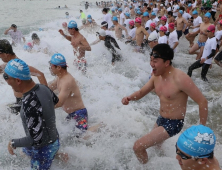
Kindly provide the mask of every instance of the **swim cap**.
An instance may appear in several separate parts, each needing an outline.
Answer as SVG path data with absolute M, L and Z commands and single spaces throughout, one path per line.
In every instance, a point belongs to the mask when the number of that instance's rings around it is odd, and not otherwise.
M 77 24 L 74 20 L 71 20 L 68 25 L 68 28 L 77 28 L 78 27 Z
M 28 46 L 32 48 L 33 46 L 31 42 L 28 42 L 27 45 Z
M 54 54 L 51 58 L 50 63 L 57 66 L 67 66 L 65 57 L 61 54 L 59 53 Z
M 221 20 L 217 22 L 219 23 L 218 24 L 222 25 L 222 20 Z
M 32 39 L 33 40 L 37 40 L 35 39 L 39 40 L 39 38 L 37 34 L 35 33 L 33 33 L 31 37 Z
M 127 13 L 123 13 L 128 17 L 130 17 L 130 13 L 126 12 Z
M 90 14 L 89 16 L 88 14 L 87 19 L 91 19 L 92 18 Z
M 179 12 L 182 16 L 183 13 L 183 10 L 179 10 Z
M 167 21 L 167 20 L 166 16 L 162 16 L 161 19 L 161 20 L 166 21 Z
M 156 13 L 154 12 L 151 13 L 152 16 L 156 16 Z
M 167 32 L 167 27 L 165 26 L 161 26 L 160 29 L 160 31 Z
M 169 28 L 174 29 L 175 26 L 174 23 L 170 23 L 168 26 Z
M 149 16 L 149 13 L 148 12 L 144 12 L 143 15 L 144 17 Z
M 211 16 L 212 15 L 208 12 L 203 16 L 210 18 Z
M 141 24 L 142 20 L 141 22 L 141 18 L 137 17 L 135 20 L 135 23 L 137 23 Z
M 26 52 L 27 51 L 31 50 L 31 49 L 28 45 L 24 45 L 23 48 Z
M 20 59 L 13 59 L 9 61 L 6 66 L 4 70 L 5 73 L 11 77 L 20 79 L 21 80 L 30 80 L 31 78 L 30 71 L 28 66 L 25 62 Z
M 143 13 L 139 10 L 138 9 L 137 14 L 141 14 L 140 15 Z
M 120 8 L 117 10 L 122 12 L 122 9 Z
M 150 26 L 151 27 L 155 28 L 156 26 L 156 24 L 155 23 L 151 23 Z
M 95 32 L 98 34 L 96 35 L 104 36 L 102 37 L 106 36 L 106 32 L 102 29 L 100 29 L 99 32 Z
M 18 27 L 14 24 L 12 24 L 11 27 L 16 28 Z
M 164 4 L 159 5 L 162 7 L 163 5 Z
M 159 40 L 158 39 L 157 34 L 153 32 L 149 35 L 148 40 L 149 41 Z
M 190 3 L 189 2 L 188 7 L 192 7 L 192 4 Z
M 181 8 L 179 7 L 178 5 L 177 9 Z
M 67 22 L 64 22 L 63 21 L 62 26 L 67 27 Z
M 115 16 L 113 16 L 112 21 L 117 21 L 118 23 L 118 18 Z
M 115 10 L 118 10 L 118 7 L 116 7 Z
M 129 23 L 129 25 L 134 26 L 134 21 L 132 19 Z
M 195 10 L 191 13 L 194 15 L 197 15 L 198 14 L 197 10 Z
M 92 23 L 92 19 L 88 19 L 87 18 L 88 22 Z
M 14 55 L 14 53 L 11 45 L 9 41 L 5 39 L 1 40 L 0 41 L 0 51 L 1 53 L 12 54 Z
M 215 32 L 215 26 L 213 25 L 211 25 L 206 29 L 211 32 Z
M 150 3 L 150 5 L 153 5 L 153 3 Z
M 111 9 L 112 12 L 115 12 L 115 9 Z
M 179 137 L 177 143 L 177 147 L 183 152 L 187 154 L 196 158 L 200 158 L 209 157 L 209 155 L 214 149 L 216 141 L 216 138 L 214 132 L 208 127 L 201 125 L 196 125 L 192 126 L 183 132 Z
M 132 6 L 131 6 L 128 8 L 132 9 Z

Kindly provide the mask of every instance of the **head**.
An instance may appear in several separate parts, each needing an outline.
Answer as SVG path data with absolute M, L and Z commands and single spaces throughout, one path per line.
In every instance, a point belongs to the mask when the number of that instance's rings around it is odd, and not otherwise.
M 179 10 L 178 15 L 178 17 L 182 17 L 183 13 L 183 10 Z
M 93 16 L 89 15 L 88 14 L 87 19 L 92 19 L 92 17 Z
M 173 16 L 173 12 L 172 11 L 168 11 L 168 18 L 174 17 Z
M 108 23 L 105 21 L 104 20 L 101 24 L 101 29 L 106 30 L 108 29 Z
M 12 56 L 15 56 L 15 53 L 14 53 L 11 45 L 9 41 L 5 39 L 1 40 L 0 41 L 0 58 L 1 58 L 3 62 L 7 62 L 10 61 Z
M 151 13 L 152 10 L 149 6 L 147 9 L 148 13 Z
M 80 14 L 81 13 L 84 11 L 80 10 Z
M 168 28 L 169 32 L 173 32 L 175 27 L 174 23 L 170 23 L 168 26 Z
M 13 25 L 12 23 L 11 28 L 15 33 L 17 30 L 17 26 L 14 24 Z
M 222 29 L 222 20 L 221 20 L 219 21 L 218 21 L 217 25 L 217 29 L 220 30 Z
M 107 8 L 103 8 L 102 12 L 103 14 L 107 14 L 108 11 Z
M 135 24 L 133 20 L 132 19 L 129 23 L 129 28 L 132 29 L 134 28 L 134 24 Z
M 11 59 L 7 64 L 4 71 L 3 76 L 5 80 L 12 88 L 15 92 L 23 93 L 26 92 L 25 90 L 30 83 L 33 83 L 28 65 L 23 61 L 20 59 Z
M 140 27 L 142 22 L 141 18 L 137 17 L 135 20 L 135 25 L 136 27 Z
M 210 39 L 211 38 L 214 36 L 215 32 L 215 26 L 214 25 L 210 25 L 207 29 L 207 35 Z
M 151 19 L 152 19 L 156 18 L 156 14 L 157 13 L 153 12 L 151 14 Z
M 148 12 L 144 12 L 143 15 L 143 19 L 145 22 L 149 20 L 149 13 Z
M 156 24 L 154 22 L 150 24 L 150 31 L 153 32 L 156 28 Z
M 40 39 L 36 33 L 33 33 L 31 37 L 33 41 L 33 44 L 38 44 L 40 41 Z
M 127 13 L 124 13 L 126 19 L 129 19 L 130 17 L 130 13 L 126 12 Z
M 59 53 L 57 53 L 52 56 L 50 61 L 49 62 L 50 65 L 49 68 L 50 71 L 53 76 L 58 75 L 62 75 L 60 74 L 67 71 L 67 65 L 65 57 L 61 54 Z
M 191 10 L 192 8 L 192 4 L 190 2 L 188 5 L 188 9 Z
M 167 31 L 167 27 L 165 26 L 161 26 L 159 32 L 161 36 L 165 35 L 165 34 Z
M 118 14 L 119 12 L 121 15 L 122 11 L 122 8 L 119 8 L 118 10 Z
M 78 27 L 77 23 L 73 20 L 71 20 L 68 25 L 68 33 L 69 31 L 70 35 L 74 35 L 75 33 L 79 31 L 78 28 Z
M 96 32 L 96 36 L 98 36 L 100 40 L 105 40 L 106 36 L 106 34 L 104 30 L 102 29 L 100 30 L 98 31 L 100 32 Z
M 204 16 L 204 21 L 205 23 L 209 23 L 211 18 L 211 15 L 208 11 Z
M 166 24 L 167 20 L 166 16 L 162 16 L 160 20 L 161 24 L 164 25 Z
M 115 16 L 113 16 L 112 20 L 114 25 L 117 25 L 118 23 L 118 18 Z
M 198 17 L 198 13 L 195 9 L 192 13 L 193 18 L 197 18 Z
M 155 33 L 151 33 L 148 38 L 148 44 L 152 50 L 154 47 L 155 46 L 158 44 L 158 38 L 156 34 Z
M 167 44 L 156 44 L 158 45 L 154 46 L 150 55 L 150 64 L 153 69 L 153 72 L 154 76 L 158 76 L 166 74 L 168 69 L 170 68 L 172 63 L 171 60 L 173 60 L 174 56 L 174 53 L 172 48 Z
M 186 130 L 180 135 L 176 144 L 176 151 L 177 155 L 176 158 L 178 161 L 180 165 L 182 170 L 189 169 L 198 170 L 202 169 L 207 166 L 206 165 L 207 160 L 208 160 L 212 159 L 214 154 L 213 153 L 216 141 L 216 138 L 214 132 L 208 127 L 201 125 L 196 125 L 191 127 Z

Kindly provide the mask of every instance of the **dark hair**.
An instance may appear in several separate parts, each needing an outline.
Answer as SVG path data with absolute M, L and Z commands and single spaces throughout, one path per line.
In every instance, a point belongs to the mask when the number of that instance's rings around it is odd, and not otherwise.
M 18 27 L 14 24 L 12 24 L 11 27 L 16 28 Z
M 80 12 L 83 12 L 81 9 Z
M 1 40 L 0 41 L 0 52 L 3 53 L 14 55 L 16 54 L 14 53 L 11 45 L 9 41 L 5 39 Z
M 172 11 L 168 11 L 168 15 L 173 16 L 173 12 Z
M 143 3 L 145 4 L 143 5 L 147 7 L 149 5 L 147 3 Z
M 36 40 L 35 39 L 39 40 L 39 38 L 37 34 L 35 33 L 33 33 L 31 37 L 32 37 L 32 40 Z
M 151 11 L 151 8 L 149 7 L 147 7 L 148 11 Z
M 185 8 L 184 7 L 180 7 L 179 11 L 180 10 L 185 11 Z
M 107 13 L 108 12 L 107 8 L 105 8 L 101 11 Z
M 79 29 L 77 28 L 73 28 L 76 30 L 74 31 L 79 31 Z
M 104 20 L 101 24 L 102 27 L 104 27 L 108 28 L 108 23 L 105 21 Z
M 171 60 L 173 60 L 174 56 L 174 52 L 172 48 L 167 44 L 156 44 L 158 45 L 154 46 L 152 52 L 154 51 L 159 54 L 164 61 L 165 62 L 168 60 L 170 60 L 170 65 L 172 64 Z
M 67 70 L 67 66 L 61 66 L 61 68 Z

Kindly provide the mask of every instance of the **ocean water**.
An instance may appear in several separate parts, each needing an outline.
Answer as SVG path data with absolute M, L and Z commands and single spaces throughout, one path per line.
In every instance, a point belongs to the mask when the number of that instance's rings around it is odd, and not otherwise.
M 64 119 L 67 114 L 61 109 L 56 109 L 56 118 L 57 126 L 60 136 L 61 145 L 60 152 L 65 152 L 69 154 L 70 159 L 66 164 L 56 159 L 53 163 L 51 170 L 164 170 L 179 170 L 180 167 L 176 159 L 175 144 L 178 138 L 179 134 L 169 139 L 163 143 L 161 152 L 155 147 L 147 149 L 149 157 L 149 162 L 145 165 L 141 165 L 137 160 L 132 149 L 134 142 L 139 138 L 149 132 L 152 128 L 157 118 L 160 104 L 157 96 L 152 92 L 139 101 L 130 103 L 127 107 L 121 104 L 121 99 L 139 89 L 147 82 L 150 74 L 149 57 L 148 51 L 145 55 L 133 52 L 131 47 L 126 45 L 122 42 L 118 41 L 124 61 L 111 66 L 111 54 L 109 54 L 102 43 L 92 46 L 92 51 L 86 53 L 86 59 L 88 63 L 87 74 L 83 75 L 72 63 L 75 58 L 70 43 L 61 36 L 58 31 L 61 27 L 62 22 L 75 19 L 80 27 L 82 22 L 76 18 L 79 14 L 79 9 L 84 9 L 84 6 L 79 6 L 80 2 L 76 0 L 38 1 L 6 0 L 0 2 L 0 24 L 0 32 L 1 38 L 11 39 L 7 36 L 3 35 L 5 29 L 9 27 L 12 23 L 16 24 L 23 33 L 27 41 L 31 41 L 31 33 L 36 32 L 42 40 L 46 41 L 51 47 L 52 51 L 62 53 L 66 58 L 69 66 L 68 70 L 75 78 L 79 83 L 84 103 L 89 112 L 89 125 L 92 126 L 102 122 L 106 125 L 96 133 L 92 133 L 89 140 L 78 139 L 74 138 L 71 129 L 71 125 L 67 124 Z M 30 162 L 29 158 L 25 157 L 20 154 L 21 150 L 17 147 L 16 152 L 17 156 L 11 156 L 7 150 L 7 144 L 13 138 L 18 138 L 24 136 L 24 132 L 20 117 L 10 113 L 7 109 L 6 105 L 15 101 L 11 87 L 0 76 L 0 96 L 2 96 L 0 103 L 0 169 L 7 170 L 24 170 L 29 169 Z M 208 100 L 209 112 L 207 125 L 213 129 L 217 137 L 217 142 L 215 150 L 215 154 L 222 166 L 221 144 L 222 142 L 222 97 L 221 93 L 222 89 L 221 83 L 222 79 L 221 69 L 214 63 L 207 76 L 210 83 L 203 82 L 200 78 L 201 69 L 197 69 L 193 73 L 192 79 Z M 51 81 L 54 77 L 50 75 L 48 62 L 51 56 L 43 53 L 29 53 L 24 51 L 22 47 L 16 47 L 14 50 L 17 56 L 22 59 L 28 64 L 40 70 L 45 74 L 47 81 Z M 188 43 L 184 38 L 180 38 L 179 51 L 172 62 L 174 66 L 186 72 L 188 68 L 195 60 L 195 56 L 188 55 Z M 182 131 L 194 124 L 198 124 L 199 116 L 198 105 L 189 98 L 187 109 L 187 113 L 184 126 Z M 92 8 L 84 13 L 91 14 L 98 24 L 102 21 L 102 17 L 101 9 L 96 8 Z M 96 40 L 96 35 L 85 31 L 80 31 L 90 43 Z M 67 5 L 70 9 L 55 9 L 58 5 L 62 6 Z M 71 19 L 65 19 L 65 12 L 70 12 Z M 38 31 L 42 27 L 45 31 Z M 39 81 L 35 78 L 33 78 L 35 82 Z

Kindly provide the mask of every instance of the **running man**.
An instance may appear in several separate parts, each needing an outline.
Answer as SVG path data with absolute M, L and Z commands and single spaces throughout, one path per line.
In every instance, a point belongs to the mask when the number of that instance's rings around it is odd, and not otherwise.
M 26 40 L 25 39 L 22 33 L 20 32 L 22 31 L 17 30 L 17 26 L 14 24 L 12 24 L 11 27 L 10 27 L 3 33 L 6 35 L 10 35 L 12 39 L 12 45 L 13 45 L 21 44 L 21 38 L 23 38 L 24 44 Z
M 124 30 L 126 34 L 126 37 L 128 37 L 128 33 L 126 28 L 118 23 L 118 19 L 115 15 L 112 20 L 113 21 L 113 25 L 115 25 L 114 30 L 115 30 L 115 34 L 116 38 L 120 40 L 123 39 L 124 35 L 122 34 L 122 30 Z
M 194 100 L 199 106 L 200 124 L 205 125 L 207 120 L 208 110 L 208 103 L 206 99 L 197 87 L 186 73 L 182 72 L 181 70 L 177 69 L 172 66 L 172 61 L 175 54 L 168 44 L 158 44 L 154 46 L 150 57 L 150 64 L 153 69 L 153 75 L 149 81 L 138 91 L 122 99 L 122 104 L 127 105 L 129 104 L 129 101 L 139 100 L 153 90 L 155 90 L 155 92 L 158 96 L 160 100 L 160 115 L 157 120 L 155 124 L 153 129 L 147 134 L 135 142 L 133 148 L 136 155 L 139 161 L 144 164 L 148 162 L 148 155 L 146 149 L 150 147 L 155 145 L 160 144 L 167 139 L 179 133 L 183 126 L 184 120 L 186 113 L 186 109 L 188 97 Z
M 177 20 L 176 18 L 175 24 L 177 28 L 177 32 L 176 30 L 178 37 L 178 41 L 184 32 L 185 33 L 186 28 L 188 23 L 187 23 L 186 19 L 182 17 L 183 13 L 183 11 L 181 10 L 179 10 Z
M 23 151 L 26 155 L 31 157 L 31 169 L 49 170 L 55 155 L 59 149 L 60 145 L 58 132 L 56 126 L 54 105 L 58 103 L 58 97 L 47 87 L 43 85 L 37 84 L 32 80 L 30 72 L 29 67 L 25 62 L 19 59 L 14 59 L 9 61 L 5 68 L 3 76 L 5 80 L 13 89 L 15 91 L 23 94 L 21 111 L 20 112 L 21 117 L 26 136 L 21 138 L 11 140 L 8 145 L 8 150 L 11 155 L 14 155 L 14 150 L 18 147 L 22 147 Z
M 192 126 L 182 133 L 179 137 L 176 144 L 176 154 L 177 154 L 176 158 L 182 170 L 186 170 L 190 169 L 195 170 L 205 170 L 203 169 L 212 170 L 221 170 L 220 166 L 218 161 L 214 155 L 214 150 L 216 143 L 216 137 L 213 131 L 208 127 L 201 125 L 194 125 L 196 126 Z

